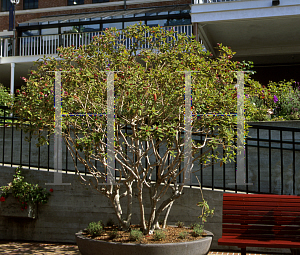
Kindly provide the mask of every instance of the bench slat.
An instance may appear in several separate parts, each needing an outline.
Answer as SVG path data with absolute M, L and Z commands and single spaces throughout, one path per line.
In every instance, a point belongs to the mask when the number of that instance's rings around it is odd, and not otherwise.
M 263 215 L 236 215 L 238 214 L 228 215 L 230 214 L 224 215 L 223 213 L 223 223 L 230 223 L 251 224 L 263 224 L 261 223 L 268 225 L 300 225 L 300 217 L 298 216 L 290 216 L 292 217 L 283 216 Z
M 224 204 L 223 209 L 228 210 L 230 209 L 235 210 L 244 210 L 261 211 L 298 211 L 298 212 L 300 211 L 300 207 L 291 207 L 293 206 L 285 207 L 279 207 L 281 206 L 276 207 L 268 206 L 260 207 L 256 205 L 249 206 L 245 205 L 225 205 Z
M 264 202 L 260 201 L 259 202 L 255 201 L 248 201 L 243 200 L 239 201 L 225 201 L 223 202 L 223 206 L 227 207 L 232 206 L 258 206 L 264 208 L 265 206 L 270 207 L 291 207 L 292 204 L 292 207 L 296 207 L 300 208 L 300 201 L 298 202 L 288 202 L 286 201 L 282 202 L 268 201 Z M 259 209 L 261 209 L 260 207 Z
M 300 217 L 300 215 L 299 211 L 296 212 L 292 211 L 294 212 L 287 211 L 289 212 L 279 211 L 260 211 L 248 210 L 250 211 L 242 210 L 224 210 L 223 208 L 223 215 L 270 215 L 270 214 L 274 216 L 289 216 L 293 217 L 298 216 Z
M 229 245 L 238 246 L 239 248 L 254 247 L 261 247 L 280 248 L 299 248 L 300 246 L 300 241 L 298 242 L 293 242 L 290 240 L 281 240 L 283 241 L 277 240 L 267 240 L 262 241 L 258 240 L 247 240 L 235 238 L 225 237 L 223 237 L 218 240 L 218 244 L 221 245 Z

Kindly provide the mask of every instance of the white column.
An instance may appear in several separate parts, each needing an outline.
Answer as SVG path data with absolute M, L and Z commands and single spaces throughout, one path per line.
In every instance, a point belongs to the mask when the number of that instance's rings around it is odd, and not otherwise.
M 11 63 L 11 73 L 10 88 L 10 92 L 12 96 L 14 93 L 14 84 L 15 68 L 15 63 Z

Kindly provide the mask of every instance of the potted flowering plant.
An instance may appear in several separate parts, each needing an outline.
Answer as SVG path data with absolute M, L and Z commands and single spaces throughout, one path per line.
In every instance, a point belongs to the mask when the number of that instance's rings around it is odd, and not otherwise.
M 116 216 L 118 228 L 127 231 L 131 230 L 134 212 L 133 205 L 137 205 L 139 217 L 138 236 L 151 237 L 159 230 L 166 228 L 167 219 L 173 204 L 183 193 L 185 185 L 184 181 L 187 174 L 186 166 L 182 167 L 184 159 L 184 140 L 183 133 L 187 131 L 185 127 L 185 86 L 189 77 L 185 71 L 190 70 L 193 74 L 191 79 L 193 104 L 191 108 L 192 114 L 191 166 L 196 162 L 206 166 L 217 163 L 222 163 L 234 158 L 236 146 L 234 142 L 236 119 L 231 113 L 237 112 L 236 71 L 243 70 L 243 63 L 231 61 L 233 53 L 229 48 L 219 45 L 218 49 L 220 53 L 219 58 L 212 58 L 212 54 L 204 50 L 202 45 L 193 38 L 183 34 L 177 34 L 173 29 L 165 30 L 159 27 L 150 28 L 146 26 L 136 25 L 119 32 L 115 29 L 109 29 L 101 36 L 95 37 L 91 44 L 79 47 L 59 48 L 59 60 L 52 58 L 43 58 L 28 79 L 24 78 L 26 85 L 20 92 L 14 105 L 14 110 L 20 117 L 20 126 L 31 134 L 39 134 L 37 128 L 47 127 L 50 135 L 55 133 L 53 114 L 55 71 L 61 71 L 62 91 L 61 95 L 63 112 L 67 113 L 62 119 L 62 135 L 83 183 L 92 187 L 109 199 Z M 99 250 L 117 254 L 126 254 L 124 246 L 128 248 L 128 254 L 143 254 L 142 249 L 150 249 L 149 247 L 129 245 L 122 241 L 112 248 L 110 242 L 96 241 L 81 232 L 76 234 L 77 241 L 82 254 L 98 254 Z M 108 92 L 113 80 L 114 87 L 110 95 L 114 97 L 113 128 L 114 143 L 111 149 L 107 144 L 110 139 L 108 133 Z M 198 252 L 192 254 L 206 254 L 209 249 L 213 234 L 199 242 L 192 244 L 191 249 Z M 155 254 L 188 253 L 186 244 L 171 249 L 170 245 L 152 248 L 161 251 Z M 116 162 L 113 182 L 108 182 L 109 176 L 108 160 L 112 160 L 112 154 Z M 77 160 L 84 164 L 90 175 L 82 176 L 76 165 Z M 102 233 L 102 223 L 92 223 L 90 233 Z M 207 216 L 210 212 L 207 202 L 203 200 L 199 205 L 203 208 L 203 215 Z M 39 145 L 46 143 L 49 138 L 39 135 Z M 219 145 L 224 151 L 223 155 L 213 152 Z M 225 113 L 217 116 L 211 113 Z M 206 248 L 199 250 L 199 245 Z M 99 249 L 98 245 L 106 246 Z M 248 79 L 247 73 L 244 80 Z
M 21 167 L 18 167 L 16 170 L 13 181 L 6 186 L 2 186 L 0 189 L 2 193 L 0 198 L 1 212 L 1 216 L 19 217 L 23 217 L 36 218 L 37 214 L 37 204 L 47 204 L 50 193 L 36 184 L 31 184 L 25 181 L 21 171 Z M 50 192 L 53 192 L 53 189 L 50 189 Z

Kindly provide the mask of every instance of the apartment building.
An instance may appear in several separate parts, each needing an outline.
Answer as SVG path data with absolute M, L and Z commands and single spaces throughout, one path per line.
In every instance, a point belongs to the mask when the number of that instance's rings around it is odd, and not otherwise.
M 115 26 L 118 30 L 139 22 L 152 26 L 174 27 L 177 31 L 195 35 L 197 39 L 210 51 L 216 56 L 215 48 L 219 42 L 231 47 L 236 54 L 235 60 L 249 60 L 254 62 L 257 73 L 256 78 L 263 82 L 270 80 L 295 79 L 300 81 L 300 0 L 125 0 L 121 1 L 117 0 L 21 0 L 16 7 L 16 27 L 15 56 L 13 56 L 13 45 L 12 40 L 13 32 L 9 31 L 9 16 L 10 0 L 0 0 L 0 83 L 3 83 L 13 91 L 23 83 L 19 77 L 27 75 L 34 61 L 44 55 L 56 55 L 56 48 L 60 46 L 79 45 L 89 43 L 94 35 L 99 34 L 104 28 Z

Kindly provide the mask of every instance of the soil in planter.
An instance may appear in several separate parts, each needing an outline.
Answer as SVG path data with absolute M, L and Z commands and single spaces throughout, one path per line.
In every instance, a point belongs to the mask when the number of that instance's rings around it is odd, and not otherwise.
M 186 242 L 191 241 L 198 240 L 206 236 L 204 232 L 202 236 L 200 236 L 196 237 L 192 235 L 193 233 L 193 229 L 191 228 L 182 228 L 178 227 L 166 226 L 166 228 L 162 231 L 164 232 L 166 237 L 164 239 L 160 240 L 154 240 L 154 235 L 144 235 L 140 241 L 132 241 L 129 239 L 130 233 L 130 231 L 119 231 L 116 226 L 112 226 L 114 227 L 104 227 L 105 233 L 99 236 L 93 238 L 94 239 L 106 241 L 111 242 L 134 243 L 150 244 L 150 243 L 154 244 L 161 243 L 169 243 Z M 117 230 L 117 237 L 113 238 L 109 237 L 111 233 Z M 131 229 L 134 230 L 132 229 L 140 230 L 140 226 L 138 225 L 131 225 Z M 181 232 L 186 232 L 185 238 L 179 238 Z M 88 237 L 92 238 L 92 237 L 84 232 L 83 233 L 84 235 Z

